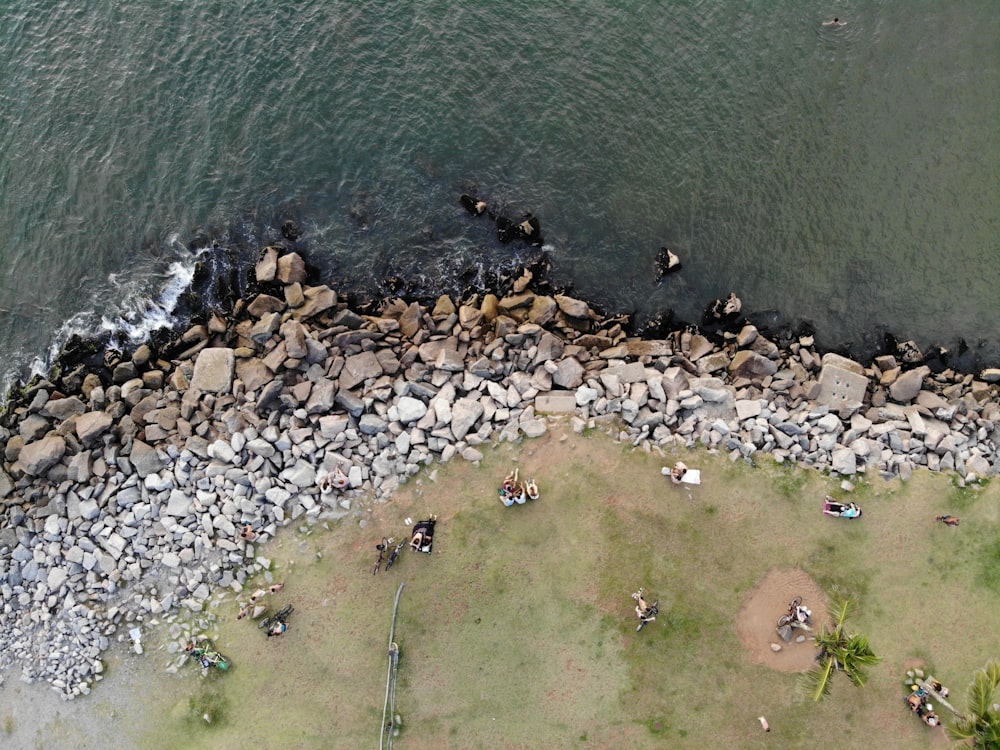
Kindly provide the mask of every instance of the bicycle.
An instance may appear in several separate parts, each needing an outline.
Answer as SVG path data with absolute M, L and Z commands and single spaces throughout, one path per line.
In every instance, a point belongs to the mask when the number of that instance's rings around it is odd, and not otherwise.
M 269 638 L 273 635 L 280 635 L 287 627 L 287 619 L 294 611 L 294 607 L 289 604 L 284 607 L 275 614 L 262 618 L 258 625 L 259 629 L 266 629 L 266 634 Z M 281 625 L 282 627 L 280 631 L 274 633 L 274 626 Z
M 389 557 L 386 563 L 385 570 L 388 571 L 393 565 L 397 559 L 403 546 L 405 545 L 405 540 L 401 540 L 395 547 Z
M 791 602 L 788 607 L 787 613 L 778 618 L 777 625 L 779 627 L 792 624 L 797 620 L 797 608 L 802 604 L 802 597 L 795 597 Z
M 374 575 L 378 572 L 382 564 L 385 560 L 385 553 L 392 544 L 394 539 L 383 537 L 381 543 L 376 545 L 379 554 L 376 561 L 373 566 L 372 573 Z
M 800 629 L 812 633 L 813 629 L 810 624 L 812 613 L 807 607 L 803 606 L 801 597 L 796 597 L 790 602 L 787 613 L 778 618 L 776 631 L 785 643 L 791 641 L 795 630 Z
M 777 622 L 777 627 L 781 628 L 786 625 L 793 627 L 798 627 L 809 630 L 808 622 L 811 618 L 811 611 L 807 608 L 802 606 L 802 597 L 795 597 L 789 605 L 787 613 L 781 616 Z
M 632 597 L 637 603 L 635 610 L 640 620 L 635 632 L 641 631 L 648 623 L 653 621 L 659 613 L 658 604 L 658 599 L 651 605 L 647 605 L 643 595 L 643 589 L 641 588 L 632 594 Z
M 185 653 L 189 656 L 198 660 L 202 667 L 206 669 L 213 667 L 217 668 L 222 671 L 226 671 L 230 668 L 230 663 L 226 657 L 216 649 L 214 644 L 210 639 L 204 638 L 199 645 L 193 642 L 188 645 L 185 649 Z

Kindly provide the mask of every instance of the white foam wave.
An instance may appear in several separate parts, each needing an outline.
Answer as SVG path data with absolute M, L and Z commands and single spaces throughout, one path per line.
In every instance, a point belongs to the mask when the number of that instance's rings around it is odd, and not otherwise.
M 148 339 L 151 333 L 163 327 L 171 327 L 176 323 L 175 310 L 180 296 L 192 281 L 198 254 L 171 262 L 164 274 L 164 282 L 154 297 L 144 294 L 139 288 L 140 283 L 149 287 L 146 279 L 122 283 L 121 274 L 109 274 L 108 287 L 121 293 L 119 302 L 114 309 L 101 311 L 99 307 L 101 297 L 113 296 L 108 289 L 95 294 L 94 307 L 77 313 L 65 321 L 54 335 L 47 358 L 35 357 L 30 366 L 31 377 L 46 374 L 67 341 L 75 334 L 85 337 L 93 336 L 95 332 L 110 333 L 110 346 L 122 348 L 129 344 L 136 345 Z
M 112 333 L 112 342 L 119 346 L 125 343 L 138 344 L 148 339 L 152 332 L 164 328 L 173 326 L 176 321 L 174 314 L 179 297 L 190 285 L 194 275 L 195 264 L 193 259 L 187 263 L 179 261 L 172 262 L 166 271 L 166 281 L 155 299 L 142 296 L 130 296 L 123 302 L 122 309 L 114 314 L 101 316 L 100 331 Z

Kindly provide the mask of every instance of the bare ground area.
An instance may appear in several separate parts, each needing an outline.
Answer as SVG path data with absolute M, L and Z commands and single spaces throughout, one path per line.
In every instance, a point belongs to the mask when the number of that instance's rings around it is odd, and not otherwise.
M 818 630 L 827 622 L 826 596 L 820 587 L 801 569 L 773 569 L 749 592 L 737 616 L 736 623 L 737 632 L 742 642 L 747 648 L 753 661 L 782 672 L 805 672 L 815 665 L 816 651 L 809 633 L 803 630 L 795 630 L 795 636 L 801 635 L 805 640 L 801 643 L 794 639 L 786 644 L 776 631 L 777 618 L 787 612 L 790 601 L 801 596 L 804 605 L 812 611 L 812 627 Z M 777 653 L 771 648 L 772 643 L 782 647 Z
M 388 635 L 393 596 L 404 581 L 396 635 L 401 651 L 396 707 L 403 724 L 394 748 L 759 748 L 777 741 L 790 748 L 819 746 L 819 738 L 835 739 L 837 748 L 915 748 L 947 745 L 942 730 L 929 730 L 909 714 L 902 701 L 906 665 L 921 661 L 949 684 L 960 705 L 971 673 L 997 652 L 995 634 L 1000 628 L 1000 547 L 996 541 L 1000 518 L 997 488 L 959 489 L 947 477 L 920 472 L 907 484 L 860 477 L 852 497 L 865 508 L 858 523 L 822 516 L 823 495 L 845 496 L 838 483 L 818 473 L 760 461 L 756 468 L 702 452 L 660 455 L 616 443 L 603 434 L 573 435 L 559 422 L 544 438 L 490 449 L 480 467 L 458 461 L 417 476 L 390 501 L 357 518 L 308 529 L 291 526 L 261 552 L 274 562 L 268 579 L 287 584 L 269 605 L 295 604 L 289 633 L 267 640 L 252 622 L 236 620 L 236 597 L 228 593 L 212 606 L 220 621 L 209 632 L 235 663 L 230 673 L 203 677 L 189 664 L 176 677 L 163 671 L 173 660 L 157 647 L 154 628 L 144 657 L 118 649 L 94 694 L 66 709 L 34 685 L 20 691 L 14 675 L 0 692 L 0 720 L 11 715 L 13 730 L 0 736 L 4 749 L 106 747 L 108 731 L 136 748 L 354 748 L 377 746 L 386 687 Z M 834 587 L 858 595 L 862 607 L 850 625 L 868 636 L 882 661 L 863 690 L 837 678 L 832 695 L 820 705 L 808 700 L 797 673 L 811 657 L 808 641 L 773 655 L 774 622 L 794 596 L 801 595 L 821 624 L 828 594 Z M 440 516 L 433 555 L 404 552 L 394 569 L 371 575 L 378 539 L 408 534 L 405 518 Z M 497 500 L 496 487 L 513 464 L 538 480 L 543 496 L 536 502 L 505 509 Z M 638 634 L 631 594 L 640 586 L 660 602 L 661 615 Z M 704 473 L 700 486 L 673 485 L 659 472 L 678 458 Z M 962 526 L 950 529 L 932 519 L 945 511 L 962 516 Z M 768 658 L 802 657 L 794 670 Z M 756 718 L 766 714 L 773 732 L 764 735 Z M 211 725 L 200 718 L 206 707 L 218 712 Z

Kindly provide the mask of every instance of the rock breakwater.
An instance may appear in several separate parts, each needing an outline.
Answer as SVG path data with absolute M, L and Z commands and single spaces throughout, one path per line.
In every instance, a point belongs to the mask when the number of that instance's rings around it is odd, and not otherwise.
M 266 248 L 254 271 L 260 291 L 187 330 L 168 347 L 146 344 L 124 357 L 114 354 L 31 383 L 8 404 L 0 429 L 3 463 L 0 473 L 0 669 L 19 668 L 24 680 L 44 679 L 68 698 L 87 693 L 103 669 L 101 655 L 127 626 L 154 621 L 170 623 L 171 638 L 187 635 L 180 622 L 210 623 L 210 599 L 223 589 L 239 594 L 248 579 L 269 569 L 265 543 L 283 526 L 354 517 L 370 505 L 387 501 L 401 483 L 435 461 L 479 461 L 490 443 L 541 436 L 552 418 L 570 419 L 577 432 L 600 424 L 620 440 L 651 451 L 700 446 L 749 461 L 758 453 L 846 477 L 909 477 L 917 467 L 954 472 L 962 483 L 997 474 L 1000 437 L 999 369 L 965 375 L 883 355 L 867 366 L 815 350 L 808 336 L 781 347 L 746 322 L 716 336 L 685 328 L 654 341 L 630 336 L 619 321 L 603 318 L 581 299 L 535 291 L 528 271 L 502 296 L 484 293 L 457 302 L 444 295 L 431 305 L 392 299 L 371 314 L 351 308 L 333 287 L 306 283 L 306 264 L 300 255 L 278 246 Z M 333 491 L 327 477 L 340 468 L 348 486 Z

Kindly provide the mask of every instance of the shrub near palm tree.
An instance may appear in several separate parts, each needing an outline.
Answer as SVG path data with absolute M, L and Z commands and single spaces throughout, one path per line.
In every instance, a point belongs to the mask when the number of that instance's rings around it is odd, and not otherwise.
M 816 637 L 816 644 L 819 651 L 817 658 L 819 663 L 806 675 L 812 697 L 816 701 L 823 700 L 829 693 L 834 672 L 843 671 L 855 685 L 864 686 L 867 680 L 867 668 L 879 662 L 880 658 L 873 653 L 868 638 L 858 634 L 848 634 L 845 630 L 845 621 L 857 610 L 857 599 L 854 595 L 847 597 L 838 597 L 831 607 L 830 613 L 834 626 L 829 630 L 825 625 Z
M 967 693 L 968 714 L 953 725 L 948 727 L 948 733 L 951 738 L 960 741 L 960 746 L 970 746 L 982 750 L 997 750 L 1000 746 L 1000 707 L 993 697 L 1000 684 L 1000 662 L 991 660 L 980 670 L 975 673 Z

